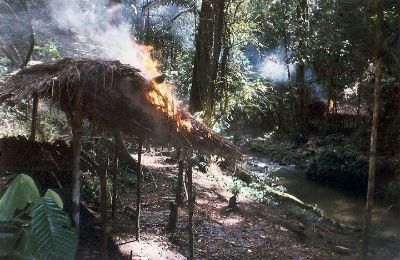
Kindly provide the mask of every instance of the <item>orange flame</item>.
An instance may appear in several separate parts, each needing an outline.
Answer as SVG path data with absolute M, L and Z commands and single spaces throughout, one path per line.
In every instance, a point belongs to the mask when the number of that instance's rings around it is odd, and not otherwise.
M 328 107 L 329 111 L 332 111 L 334 107 L 334 101 L 330 99 L 328 101 Z
M 184 129 L 190 131 L 192 128 L 192 124 L 190 120 L 183 118 L 181 114 L 178 113 L 178 106 L 173 94 L 173 85 L 164 82 L 162 83 L 158 83 L 153 79 L 162 74 L 158 72 L 159 62 L 151 58 L 151 53 L 154 47 L 146 45 L 137 45 L 136 47 L 140 48 L 141 52 L 143 55 L 143 66 L 144 72 L 146 76 L 152 79 L 152 86 L 146 94 L 146 99 L 153 104 L 169 118 L 173 119 L 177 124 L 177 131 Z

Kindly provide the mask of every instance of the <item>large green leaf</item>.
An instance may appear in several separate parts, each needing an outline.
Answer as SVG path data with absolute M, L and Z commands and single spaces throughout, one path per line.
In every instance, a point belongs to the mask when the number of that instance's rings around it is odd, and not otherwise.
M 58 206 L 62 209 L 63 209 L 63 202 L 61 198 L 58 193 L 57 193 L 51 189 L 48 189 L 44 196 L 53 199 L 53 200 L 57 205 Z
M 31 203 L 40 197 L 37 187 L 32 178 L 24 174 L 20 174 L 14 178 L 10 185 L 3 196 L 0 200 L 0 221 L 9 221 L 12 219 L 14 214 L 17 209 L 20 210 L 24 209 L 28 203 Z
M 77 244 L 77 235 L 71 224 L 70 220 L 51 198 L 43 197 L 34 202 L 31 210 L 32 220 L 32 232 L 35 238 L 40 256 L 40 258 L 47 259 L 73 259 L 75 255 Z

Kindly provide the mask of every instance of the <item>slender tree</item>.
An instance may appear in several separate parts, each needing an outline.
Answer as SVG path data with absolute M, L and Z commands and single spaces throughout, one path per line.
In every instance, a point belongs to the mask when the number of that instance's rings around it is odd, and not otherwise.
M 305 63 L 303 54 L 306 48 L 306 35 L 308 30 L 307 26 L 308 14 L 308 0 L 298 0 L 296 4 L 296 20 L 297 24 L 296 28 L 297 46 L 297 50 L 298 55 L 297 59 L 295 80 L 298 102 L 298 119 L 301 121 L 298 121 L 300 128 L 304 128 L 307 123 L 307 113 L 306 115 L 307 107 L 307 96 L 308 94 L 305 83 Z
M 369 232 L 371 220 L 371 213 L 374 203 L 375 184 L 376 164 L 377 156 L 378 128 L 381 103 L 381 92 L 382 86 L 381 81 L 383 69 L 383 31 L 384 20 L 383 13 L 383 5 L 382 0 L 375 0 L 375 13 L 377 18 L 376 20 L 375 33 L 376 49 L 375 72 L 374 95 L 374 99 L 373 116 L 371 130 L 371 138 L 369 162 L 368 187 L 367 194 L 367 200 L 365 216 L 362 249 L 362 258 L 366 260 L 368 256 L 369 236 Z

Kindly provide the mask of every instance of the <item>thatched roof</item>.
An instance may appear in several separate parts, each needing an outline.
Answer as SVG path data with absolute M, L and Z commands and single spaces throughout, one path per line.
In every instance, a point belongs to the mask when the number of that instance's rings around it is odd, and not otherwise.
M 0 79 L 0 102 L 7 100 L 16 103 L 36 96 L 49 99 L 68 115 L 81 111 L 84 117 L 90 121 L 125 133 L 129 135 L 149 137 L 156 142 L 162 144 L 168 143 L 185 148 L 197 150 L 203 153 L 218 155 L 226 158 L 237 159 L 242 156 L 236 147 L 204 125 L 196 120 L 188 113 L 178 108 L 173 117 L 169 116 L 159 107 L 151 102 L 146 97 L 149 91 L 155 91 L 155 84 L 141 76 L 140 71 L 128 65 L 122 64 L 118 61 L 114 61 L 66 58 L 53 63 L 34 65 L 4 79 Z M 179 121 L 191 122 L 191 129 L 180 126 Z

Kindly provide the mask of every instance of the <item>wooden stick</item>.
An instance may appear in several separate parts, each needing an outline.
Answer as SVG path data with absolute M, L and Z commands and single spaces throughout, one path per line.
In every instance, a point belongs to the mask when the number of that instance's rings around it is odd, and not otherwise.
M 178 155 L 179 159 L 178 164 L 178 177 L 176 189 L 176 197 L 175 201 L 179 208 L 180 207 L 183 205 L 183 193 L 182 195 L 183 189 L 183 181 L 184 163 L 184 154 L 181 148 L 179 148 Z
M 100 173 L 99 171 L 100 185 L 100 191 L 101 199 L 100 197 L 101 217 L 101 222 L 102 244 L 102 253 L 104 258 L 107 259 L 108 257 L 107 236 L 107 174 L 108 158 L 106 163 L 105 161 L 104 161 L 101 166 Z
M 139 241 L 140 241 L 140 225 L 141 205 L 141 189 L 142 175 L 141 170 L 142 172 L 141 166 L 141 162 L 142 148 L 143 140 L 140 136 L 138 147 L 138 160 L 137 179 L 137 199 L 136 208 L 137 214 L 135 226 L 136 228 L 136 240 Z
M 112 164 L 113 168 L 113 180 L 112 185 L 113 189 L 112 194 L 112 209 L 111 216 L 113 220 L 115 218 L 117 194 L 117 182 L 118 162 L 119 144 L 116 136 L 114 140 L 113 151 L 113 160 Z
M 188 228 L 189 244 L 189 254 L 188 258 L 189 260 L 193 260 L 194 258 L 194 241 L 193 220 L 194 209 L 193 192 L 193 187 L 192 170 L 193 162 L 191 156 L 192 158 L 192 151 L 187 154 L 187 171 L 186 171 L 188 183 L 188 210 L 189 224 Z
M 36 136 L 37 121 L 38 105 L 39 100 L 37 95 L 35 95 L 33 99 L 32 113 L 31 124 L 31 130 L 29 140 L 30 140 L 34 141 Z

